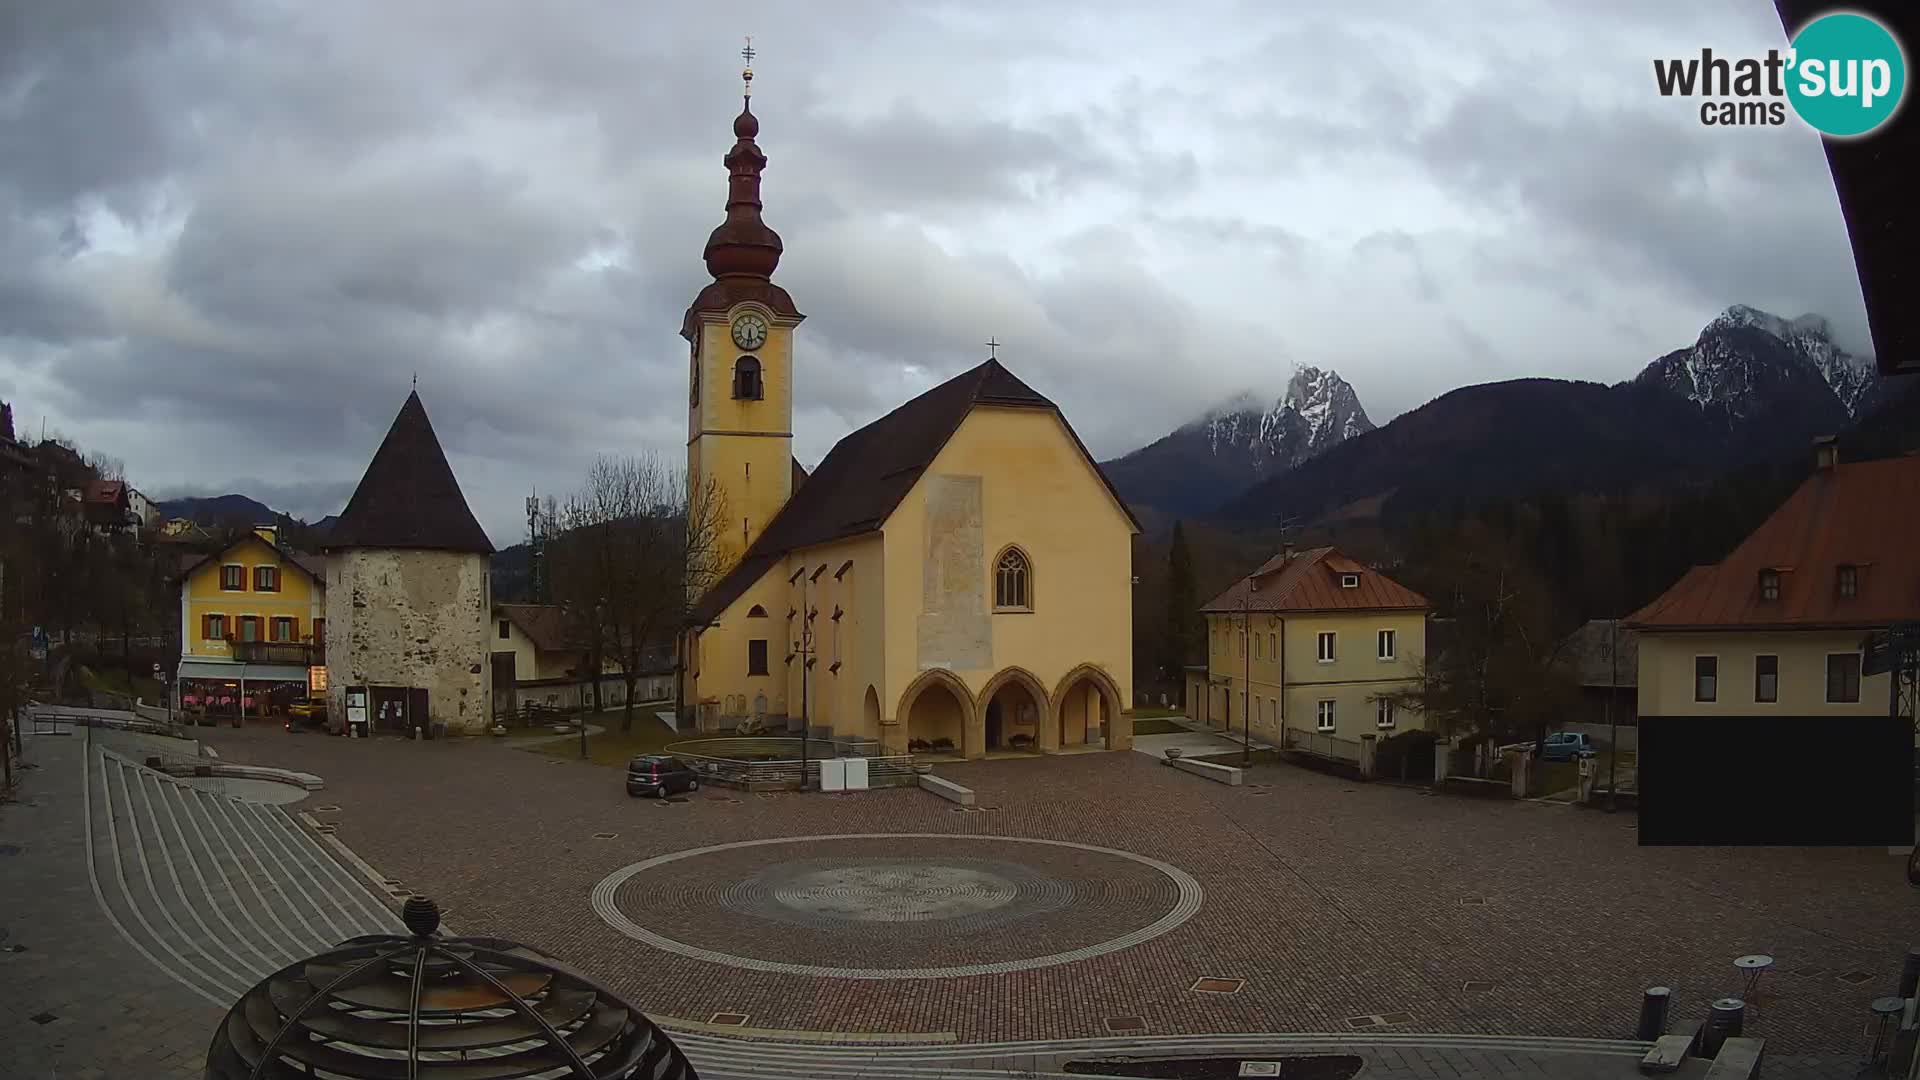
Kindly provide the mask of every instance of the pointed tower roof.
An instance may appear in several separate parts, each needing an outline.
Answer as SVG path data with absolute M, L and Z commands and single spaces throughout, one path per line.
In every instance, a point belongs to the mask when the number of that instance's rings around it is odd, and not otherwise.
M 682 335 L 692 340 L 697 311 L 722 311 L 744 300 L 757 301 L 779 315 L 798 320 L 803 317 L 783 288 L 770 281 L 784 249 L 780 236 L 762 219 L 761 175 L 769 160 L 756 144 L 760 121 L 751 113 L 752 46 L 742 52 L 750 66 L 742 73 L 748 93 L 743 96 L 743 110 L 733 121 L 734 145 L 722 161 L 730 175 L 725 220 L 711 232 L 703 253 L 705 264 L 714 281 L 704 288 L 686 312 Z
M 495 550 L 469 508 L 416 391 L 407 398 L 339 520 L 329 533 L 326 550 L 349 548 L 423 549 L 490 554 Z

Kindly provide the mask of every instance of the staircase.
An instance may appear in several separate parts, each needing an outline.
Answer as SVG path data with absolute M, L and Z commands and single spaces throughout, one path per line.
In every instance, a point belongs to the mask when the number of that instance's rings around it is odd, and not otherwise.
M 202 790 L 90 743 L 84 760 L 88 858 L 96 897 L 117 929 L 136 950 L 183 984 L 220 1007 L 230 1007 L 247 989 L 286 966 L 359 935 L 406 933 L 396 916 L 279 807 L 253 803 Z

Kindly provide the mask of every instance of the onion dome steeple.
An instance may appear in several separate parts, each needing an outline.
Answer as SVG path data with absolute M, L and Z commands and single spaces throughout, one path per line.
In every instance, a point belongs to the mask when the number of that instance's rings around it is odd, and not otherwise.
M 760 180 L 768 160 L 753 141 L 759 130 L 759 120 L 751 113 L 752 61 L 754 54 L 750 39 L 741 54 L 748 64 L 743 71 L 743 109 L 732 125 L 737 141 L 723 160 L 729 172 L 729 194 L 726 206 L 726 220 L 712 232 L 704 250 L 705 265 L 716 279 L 728 276 L 770 278 L 782 254 L 782 240 L 761 218 Z

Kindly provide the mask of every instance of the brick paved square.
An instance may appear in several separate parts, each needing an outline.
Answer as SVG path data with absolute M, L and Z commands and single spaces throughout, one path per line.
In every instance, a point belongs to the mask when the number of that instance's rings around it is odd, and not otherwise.
M 658 1017 L 701 1020 L 722 1012 L 749 1012 L 756 1028 L 854 1032 L 952 1032 L 967 1041 L 1105 1036 L 1104 1017 L 1141 1016 L 1151 1032 L 1341 1032 L 1348 1017 L 1393 1015 L 1392 1031 L 1630 1038 L 1642 987 L 1673 986 L 1673 1030 L 1700 1021 L 1710 1000 L 1739 990 L 1734 957 L 1764 951 L 1787 969 L 1866 973 L 1859 985 L 1832 978 L 1775 978 L 1749 1025 L 1778 1054 L 1853 1052 L 1868 1001 L 1890 992 L 1918 923 L 1901 862 L 1879 849 L 1639 849 L 1630 817 L 1554 805 L 1446 799 L 1387 784 L 1357 784 L 1286 766 L 1256 766 L 1252 778 L 1266 794 L 1209 783 L 1132 753 L 941 765 L 939 775 L 974 788 L 992 814 L 952 814 L 950 804 L 913 789 L 834 797 L 696 799 L 669 812 L 625 796 L 616 770 L 514 750 L 493 741 L 357 741 L 249 730 L 208 735 L 227 760 L 287 766 L 324 775 L 339 837 L 379 871 L 439 900 L 460 932 L 515 937 L 585 968 Z M 594 887 L 623 867 L 686 849 L 783 837 L 902 832 L 1053 840 L 1127 852 L 1179 868 L 1205 892 L 1192 917 L 1162 935 L 1094 956 L 1027 970 L 948 979 L 822 977 L 730 966 L 665 951 L 622 933 L 593 909 Z M 939 840 L 865 846 L 862 859 L 1008 859 L 1044 877 L 1104 877 L 1117 901 L 1045 911 L 954 937 L 873 923 L 865 933 L 805 928 L 719 902 L 769 864 L 835 855 L 798 845 L 751 848 L 666 865 L 682 869 L 614 897 L 633 921 L 699 947 L 762 961 L 896 968 L 1041 956 L 1132 933 L 1168 910 L 1179 894 L 1134 865 L 1104 873 L 1090 856 L 986 853 Z M 1248 981 L 1237 994 L 1193 994 L 1196 979 L 1225 972 Z

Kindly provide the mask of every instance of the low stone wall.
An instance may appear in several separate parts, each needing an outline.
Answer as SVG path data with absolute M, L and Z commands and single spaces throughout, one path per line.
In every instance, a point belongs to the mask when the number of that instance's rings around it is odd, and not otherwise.
M 1230 786 L 1240 786 L 1243 782 L 1243 771 L 1239 768 L 1182 757 L 1184 758 L 1167 760 L 1167 764 L 1178 770 Z
M 975 794 L 971 789 L 929 774 L 918 776 L 919 786 L 937 796 L 962 806 L 972 806 L 975 802 Z

